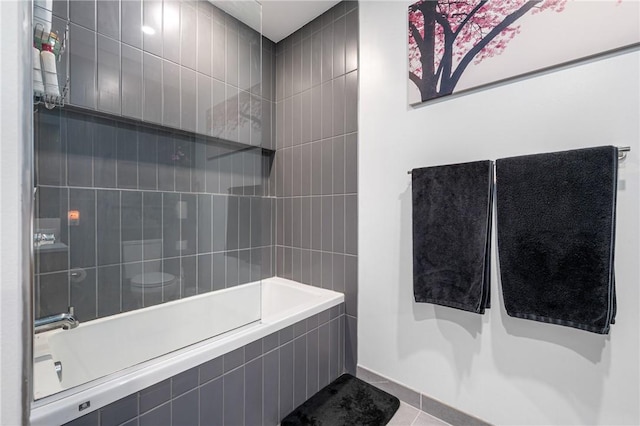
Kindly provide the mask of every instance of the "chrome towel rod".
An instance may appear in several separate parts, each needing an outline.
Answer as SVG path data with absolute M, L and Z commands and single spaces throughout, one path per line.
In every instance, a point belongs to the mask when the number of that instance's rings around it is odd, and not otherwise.
M 619 161 L 623 161 L 627 156 L 627 153 L 631 151 L 631 147 L 629 146 L 621 146 L 623 147 L 618 147 L 618 159 Z M 410 169 L 407 173 L 410 175 L 412 172 Z

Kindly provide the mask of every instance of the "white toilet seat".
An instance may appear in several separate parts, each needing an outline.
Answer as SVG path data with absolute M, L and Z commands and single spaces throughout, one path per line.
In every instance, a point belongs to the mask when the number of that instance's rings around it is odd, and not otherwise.
M 173 284 L 175 281 L 175 276 L 171 274 L 160 272 L 149 272 L 144 274 L 139 274 L 135 276 L 131 279 L 131 287 L 145 288 L 147 289 L 151 288 L 166 287 Z

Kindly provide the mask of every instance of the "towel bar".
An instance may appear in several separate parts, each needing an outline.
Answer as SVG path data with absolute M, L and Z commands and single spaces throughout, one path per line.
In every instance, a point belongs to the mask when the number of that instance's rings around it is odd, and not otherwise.
M 623 161 L 627 157 L 627 153 L 631 151 L 631 147 L 629 146 L 620 146 L 622 147 L 618 147 L 618 159 L 619 161 Z M 412 171 L 410 170 L 406 172 L 408 173 L 406 174 L 412 174 Z

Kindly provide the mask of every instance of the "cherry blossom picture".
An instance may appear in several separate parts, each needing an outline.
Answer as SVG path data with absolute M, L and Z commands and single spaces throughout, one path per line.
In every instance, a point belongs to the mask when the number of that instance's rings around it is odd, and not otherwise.
M 547 68 L 640 43 L 640 2 L 636 0 L 502 0 L 498 1 L 478 0 L 423 0 L 410 5 L 408 11 L 409 101 L 412 105 Z

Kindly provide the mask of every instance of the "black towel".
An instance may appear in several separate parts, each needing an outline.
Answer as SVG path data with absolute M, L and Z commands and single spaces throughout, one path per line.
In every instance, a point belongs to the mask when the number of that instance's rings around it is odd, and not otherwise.
M 497 227 L 500 273 L 506 311 L 510 316 L 567 326 L 602 334 L 607 334 L 615 316 L 614 268 L 613 270 L 618 155 L 616 146 L 601 147 L 501 159 L 497 160 Z
M 493 163 L 489 160 L 460 164 L 412 169 L 413 226 L 413 284 L 415 301 L 437 304 L 481 314 L 490 306 L 489 298 L 490 244 L 493 185 Z

